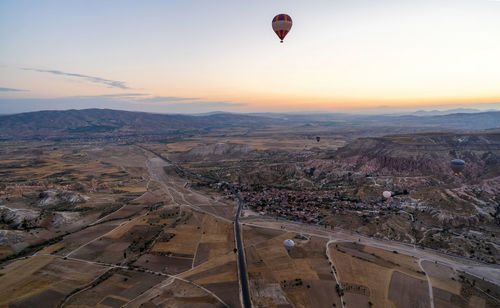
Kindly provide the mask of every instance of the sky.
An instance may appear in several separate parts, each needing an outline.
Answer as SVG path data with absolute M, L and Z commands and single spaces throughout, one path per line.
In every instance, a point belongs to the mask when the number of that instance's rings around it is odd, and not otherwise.
M 314 1 L 275 0 L 227 1 L 212 0 L 112 1 L 93 0 L 51 1 L 1 0 L 0 5 L 0 114 L 41 110 L 103 108 L 169 113 L 201 113 L 213 111 L 246 112 L 378 112 L 466 107 L 484 109 L 500 109 L 500 0 L 338 0 Z M 293 27 L 282 45 L 271 27 L 271 19 L 278 13 L 286 13 L 293 18 Z

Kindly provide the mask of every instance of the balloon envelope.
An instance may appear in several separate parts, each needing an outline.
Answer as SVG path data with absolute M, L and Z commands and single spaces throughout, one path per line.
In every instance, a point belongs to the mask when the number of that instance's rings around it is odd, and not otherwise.
M 466 165 L 466 164 L 463 160 L 457 159 L 455 159 L 450 162 L 450 166 L 453 171 L 455 175 L 457 175 L 463 171 Z
M 318 136 L 317 138 L 316 136 L 316 141 L 319 142 L 321 138 Z
M 383 196 L 385 199 L 389 199 L 392 195 L 393 194 L 389 191 L 385 191 L 383 192 Z
M 284 247 L 288 250 L 289 250 L 294 247 L 294 242 L 291 240 L 290 239 L 286 239 L 283 243 Z
M 283 40 L 290 30 L 292 26 L 292 20 L 290 16 L 286 14 L 279 14 L 274 17 L 272 21 L 272 27 L 274 31 L 280 39 L 282 43 L 284 41 Z

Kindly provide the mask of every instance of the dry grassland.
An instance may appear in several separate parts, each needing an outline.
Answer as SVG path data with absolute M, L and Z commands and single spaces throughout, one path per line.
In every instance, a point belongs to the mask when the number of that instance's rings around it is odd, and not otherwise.
M 153 252 L 168 253 L 172 253 L 181 256 L 194 257 L 199 241 L 201 237 L 201 233 L 197 227 L 192 225 L 181 225 L 174 228 L 169 228 L 165 230 L 168 233 L 172 233 L 176 236 L 167 242 L 158 242 L 153 246 L 152 250 Z
M 335 249 L 335 245 L 330 245 L 329 251 L 342 286 L 346 284 L 363 286 L 369 289 L 368 300 L 372 302 L 375 307 L 397 307 L 388 298 L 389 292 L 388 288 L 390 283 L 393 270 L 388 268 L 377 265 L 373 263 L 358 259 L 346 253 L 343 253 Z
M 15 250 L 8 246 L 0 246 L 0 259 L 5 257 L 11 254 L 15 253 Z
M 416 258 L 407 255 L 394 253 L 394 252 L 368 246 L 363 246 L 362 250 L 370 254 L 374 254 L 384 260 L 388 261 L 397 266 L 398 270 L 410 275 L 414 276 L 419 279 L 423 278 L 422 274 L 417 273 L 421 271 L 421 269 L 418 264 Z
M 319 143 L 313 138 L 298 138 L 294 135 L 284 136 L 282 131 L 276 131 L 274 136 L 272 130 L 266 132 L 266 137 L 248 135 L 250 136 L 244 137 L 240 136 L 211 137 L 195 138 L 180 140 L 174 140 L 168 143 L 153 143 L 143 144 L 147 147 L 153 149 L 162 155 L 167 155 L 170 153 L 175 153 L 188 151 L 196 147 L 206 145 L 218 143 L 227 143 L 247 145 L 256 150 L 268 150 L 272 149 L 289 150 L 303 150 L 306 146 L 310 149 L 314 147 L 321 149 L 336 149 L 345 145 L 345 140 L 341 139 L 323 137 Z M 269 137 L 270 134 L 274 137 Z
M 45 254 L 52 254 L 63 249 L 66 245 L 64 242 L 60 242 L 46 247 L 38 252 L 38 254 L 42 255 Z
M 149 307 L 160 307 L 183 308 L 195 307 L 206 308 L 219 308 L 224 307 L 219 301 L 204 290 L 198 287 L 183 281 L 176 279 L 168 279 L 150 289 L 126 306 L 130 308 Z
M 148 225 L 147 220 L 147 218 L 135 218 L 113 230 L 113 231 L 107 234 L 106 233 L 106 238 L 114 239 L 118 239 L 125 235 L 125 234 L 130 233 L 133 228 L 137 226 L 144 226 Z
M 421 273 L 416 259 L 412 257 L 354 243 L 338 243 L 329 245 L 330 253 L 340 280 L 346 292 L 346 302 L 348 303 L 350 293 L 362 294 L 366 296 L 366 301 L 372 302 L 375 307 L 396 307 L 394 303 L 389 298 L 389 288 L 394 272 L 404 273 L 406 277 L 412 277 L 419 281 L 425 282 L 425 286 L 427 286 L 426 277 Z M 366 287 L 367 291 L 363 291 Z M 357 301 L 361 299 L 356 298 Z
M 236 262 L 236 254 L 230 253 L 213 258 L 204 263 L 198 266 L 194 267 L 194 268 L 179 275 L 178 276 L 182 278 L 191 280 L 190 277 L 201 274 L 214 268 L 222 266 L 230 262 Z M 236 267 L 233 268 L 236 274 Z
M 427 281 L 421 280 L 404 274 L 398 271 L 394 271 L 389 288 L 389 296 L 388 298 L 396 303 L 398 307 L 406 307 L 425 308 L 430 306 L 429 291 Z
M 282 231 L 250 227 L 246 226 L 243 233 L 246 245 L 245 250 L 249 280 L 251 287 L 251 295 L 256 307 L 274 307 L 291 304 L 295 307 L 330 307 L 334 304 L 340 306 L 340 300 L 335 291 L 335 284 L 325 254 L 326 240 L 314 237 L 307 240 L 294 239 L 296 233 L 286 233 Z M 293 238 L 296 245 L 289 253 L 283 246 L 283 240 Z
M 65 305 L 65 307 L 103 307 L 107 306 L 116 307 L 120 307 L 126 304 L 146 291 L 166 279 L 165 277 L 152 274 L 125 270 L 118 270 L 94 287 L 74 295 Z

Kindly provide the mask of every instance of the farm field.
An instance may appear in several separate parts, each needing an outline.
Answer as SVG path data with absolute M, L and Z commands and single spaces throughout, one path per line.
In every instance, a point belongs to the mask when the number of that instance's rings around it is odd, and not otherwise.
M 42 307 L 37 305 L 42 302 L 45 307 L 54 307 L 73 291 L 78 288 L 82 288 L 107 271 L 106 267 L 88 263 L 77 260 L 65 260 L 58 257 L 45 255 L 43 256 L 37 256 L 10 264 L 0 270 L 0 307 Z
M 335 292 L 335 281 L 329 265 L 325 255 L 326 240 L 315 237 L 305 237 L 301 239 L 295 238 L 301 234 L 245 226 L 243 230 L 247 266 L 252 298 L 256 307 L 305 307 L 331 307 L 335 305 L 340 308 L 340 299 Z M 292 250 L 288 251 L 282 246 L 285 239 L 293 239 L 297 244 Z
M 433 299 L 435 307 L 484 307 L 496 307 L 496 301 L 473 285 L 472 280 L 478 280 L 471 277 L 467 278 L 449 267 L 438 263 L 420 259 L 393 251 L 389 251 L 352 242 L 334 242 L 329 244 L 329 253 L 342 287 L 346 307 L 368 307 L 372 306 L 395 307 L 429 307 L 430 303 L 429 289 L 428 284 L 432 284 Z M 499 291 L 499 288 L 489 284 L 488 288 L 483 285 L 482 289 L 488 289 L 490 293 Z
M 30 307 L 41 300 L 46 307 L 55 307 L 62 303 L 64 307 L 120 306 L 137 302 L 148 291 L 156 290 L 165 282 L 173 287 L 161 289 L 161 295 L 169 306 L 188 307 L 194 303 L 211 307 L 239 306 L 239 289 L 234 248 L 234 226 L 230 219 L 234 212 L 234 203 L 217 199 L 218 195 L 205 196 L 203 192 L 195 191 L 190 188 L 187 181 L 176 174 L 168 174 L 163 169 L 169 165 L 148 152 L 136 147 L 116 146 L 118 147 L 61 149 L 65 154 L 43 153 L 48 162 L 63 159 L 70 161 L 80 160 L 88 166 L 88 172 L 99 176 L 97 180 L 91 179 L 88 185 L 96 188 L 83 188 L 81 206 L 89 210 L 75 211 L 72 206 L 65 210 L 65 215 L 77 215 L 79 224 L 70 224 L 51 229 L 31 232 L 39 238 L 43 235 L 48 239 L 38 248 L 32 248 L 36 253 L 21 259 L 8 262 L 0 270 L 1 299 L 0 306 Z M 67 163 L 67 167 L 83 181 L 89 175 L 81 175 L 82 165 Z M 22 248 L 16 246 L 2 246 L 0 251 L 5 258 L 17 252 L 10 247 Z M 15 206 L 29 195 L 25 193 L 9 200 Z M 45 172 L 53 171 L 56 166 L 50 165 L 45 169 L 41 169 L 38 176 L 43 177 Z M 29 174 L 31 167 L 23 165 L 19 174 Z M 183 278 L 175 278 L 171 275 L 182 275 Z M 174 300 L 166 294 L 175 294 Z M 154 299 L 145 299 L 144 304 Z M 64 188 L 72 192 L 71 187 Z

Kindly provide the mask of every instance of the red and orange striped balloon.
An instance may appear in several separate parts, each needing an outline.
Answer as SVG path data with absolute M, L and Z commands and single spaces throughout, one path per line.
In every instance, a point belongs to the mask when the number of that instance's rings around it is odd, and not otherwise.
M 290 16 L 286 14 L 279 14 L 274 17 L 272 21 L 272 27 L 274 31 L 280 39 L 282 44 L 285 37 L 289 32 L 292 26 L 292 20 Z

